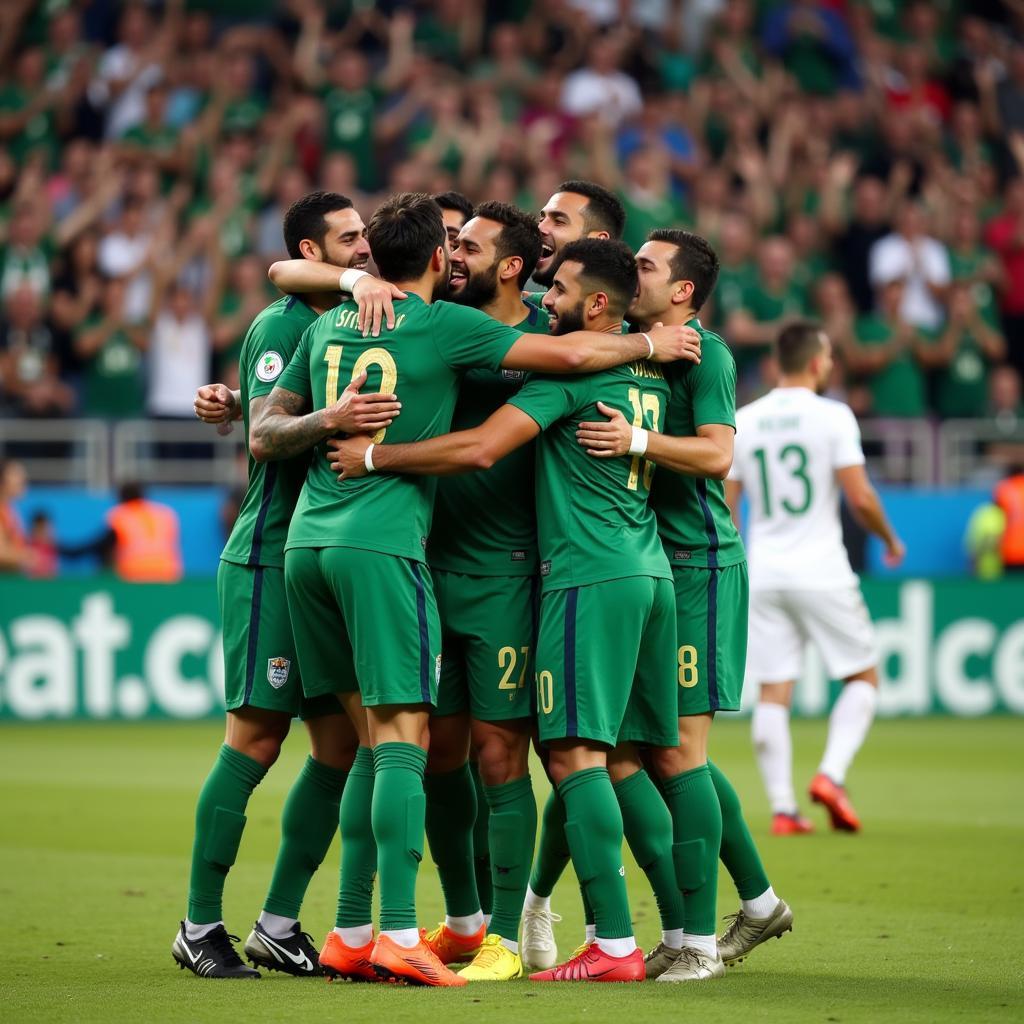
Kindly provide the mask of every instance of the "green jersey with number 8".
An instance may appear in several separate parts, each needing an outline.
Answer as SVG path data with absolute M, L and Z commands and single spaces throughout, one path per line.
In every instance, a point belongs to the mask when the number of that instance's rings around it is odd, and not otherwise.
M 635 576 L 672 578 L 658 535 L 655 516 L 647 503 L 655 466 L 641 457 L 596 458 L 588 455 L 575 438 L 578 422 L 604 420 L 597 408 L 598 400 L 621 411 L 631 424 L 659 431 L 664 424 L 670 389 L 659 366 L 643 361 L 580 377 L 533 376 L 509 403 L 527 413 L 545 431 L 539 439 L 536 478 L 538 532 L 543 590 L 549 591 Z
M 276 383 L 282 388 L 306 397 L 317 410 L 334 403 L 351 380 L 365 370 L 369 376 L 361 392 L 397 393 L 402 405 L 401 413 L 386 430 L 379 431 L 374 440 L 400 443 L 424 440 L 449 431 L 462 371 L 475 367 L 498 371 L 503 358 L 522 333 L 476 310 L 446 302 L 426 303 L 414 294 L 395 304 L 396 321 L 393 329 L 382 328 L 379 338 L 363 337 L 357 326 L 357 306 L 350 301 L 323 315 L 304 331 L 293 358 Z M 316 447 L 289 531 L 285 548 L 354 547 L 424 562 L 436 481 L 426 476 L 380 474 L 339 482 L 329 466 L 325 445 Z

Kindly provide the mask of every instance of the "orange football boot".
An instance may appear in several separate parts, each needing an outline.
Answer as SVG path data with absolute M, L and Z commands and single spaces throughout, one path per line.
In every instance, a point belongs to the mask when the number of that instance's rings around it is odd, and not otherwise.
M 830 814 L 832 829 L 841 831 L 858 832 L 861 826 L 860 821 L 846 794 L 845 788 L 837 784 L 826 775 L 819 773 L 813 778 L 808 791 L 812 801 L 823 805 Z
M 807 834 L 814 832 L 814 825 L 810 820 L 798 813 L 775 813 L 773 817 L 771 833 L 777 836 Z
M 467 980 L 447 968 L 422 939 L 413 947 L 405 948 L 383 934 L 377 938 L 370 956 L 370 962 L 379 978 L 415 985 L 439 987 L 459 987 L 467 984 Z
M 468 936 L 452 931 L 445 923 L 441 923 L 434 929 L 428 932 L 425 928 L 420 930 L 421 939 L 431 950 L 443 964 L 472 960 L 481 947 L 486 935 L 486 925 L 481 926 L 478 931 Z
M 332 931 L 327 935 L 318 960 L 328 979 L 341 979 L 355 981 L 379 981 L 378 976 L 369 959 L 374 945 L 373 940 L 361 947 L 353 947 L 346 945 L 338 934 Z
M 529 980 L 542 982 L 577 981 L 608 982 L 625 982 L 644 981 L 646 974 L 643 953 L 639 948 L 624 957 L 613 957 L 606 953 L 594 942 L 568 961 L 551 969 L 531 974 Z

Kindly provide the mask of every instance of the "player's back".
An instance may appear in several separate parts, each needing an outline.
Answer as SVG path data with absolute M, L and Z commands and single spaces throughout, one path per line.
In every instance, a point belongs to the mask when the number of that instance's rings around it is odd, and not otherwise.
M 482 365 L 494 369 L 519 334 L 477 311 L 443 302 L 427 304 L 414 294 L 396 304 L 395 328 L 382 328 L 379 338 L 364 338 L 357 326 L 357 306 L 349 301 L 326 314 L 305 330 L 292 362 L 279 380 L 280 387 L 310 396 L 314 410 L 333 404 L 352 380 L 366 370 L 362 392 L 397 393 L 402 404 L 401 413 L 387 429 L 377 432 L 375 443 L 406 443 L 430 438 L 449 431 L 462 369 Z M 326 445 L 317 445 L 289 532 L 287 547 L 358 547 L 423 561 L 436 481 L 426 476 L 381 474 L 339 482 L 328 463 Z
M 543 588 L 556 589 L 639 575 L 672 576 L 657 531 L 657 521 L 647 499 L 655 466 L 641 457 L 601 459 L 589 456 L 576 438 L 578 422 L 604 420 L 597 406 L 598 400 L 621 411 L 632 424 L 660 430 L 669 398 L 669 387 L 659 366 L 640 361 L 582 377 L 532 377 L 511 403 L 533 417 L 544 431 L 538 442 L 536 477 L 537 520 Z
M 737 412 L 737 437 L 731 478 L 740 481 L 748 497 L 749 528 L 747 546 L 751 588 L 826 589 L 856 581 L 842 539 L 836 470 L 863 463 L 859 432 L 853 413 L 846 405 L 817 395 L 807 388 L 777 388 Z

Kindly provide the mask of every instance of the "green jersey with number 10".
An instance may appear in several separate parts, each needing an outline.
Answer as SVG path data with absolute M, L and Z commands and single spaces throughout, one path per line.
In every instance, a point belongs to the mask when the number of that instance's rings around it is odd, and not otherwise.
M 660 542 L 654 513 L 648 506 L 648 497 L 655 466 L 641 457 L 596 458 L 588 455 L 575 436 L 579 421 L 604 421 L 597 407 L 598 400 L 621 411 L 633 425 L 657 431 L 664 422 L 670 391 L 660 367 L 644 360 L 586 376 L 559 378 L 535 375 L 509 403 L 529 415 L 545 431 L 538 440 L 536 492 L 542 587 L 548 591 L 634 576 L 672 577 Z
M 405 443 L 428 439 L 449 431 L 462 371 L 479 368 L 497 372 L 505 355 L 522 333 L 476 310 L 446 302 L 428 304 L 414 294 L 395 304 L 396 321 L 393 329 L 382 328 L 379 338 L 364 338 L 357 327 L 357 306 L 347 301 L 307 327 L 291 361 L 276 383 L 281 387 L 308 398 L 315 410 L 332 405 L 352 379 L 365 370 L 369 376 L 361 392 L 397 393 L 402 405 L 401 413 L 387 429 L 378 432 L 374 442 Z M 424 562 L 436 483 L 431 477 L 382 473 L 339 482 L 328 464 L 326 446 L 317 445 L 292 521 L 285 548 L 356 547 Z

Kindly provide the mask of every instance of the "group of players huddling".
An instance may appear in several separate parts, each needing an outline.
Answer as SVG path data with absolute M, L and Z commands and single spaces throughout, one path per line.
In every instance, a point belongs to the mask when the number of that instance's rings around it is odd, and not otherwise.
M 203 978 L 258 978 L 238 955 L 222 921 L 222 889 L 240 846 L 248 797 L 276 759 L 294 715 L 307 725 L 312 750 L 284 805 L 281 844 L 263 911 L 243 947 L 253 965 L 292 974 L 442 986 L 530 977 L 535 981 L 689 981 L 720 977 L 759 944 L 792 929 L 793 912 L 771 887 L 732 786 L 706 753 L 714 715 L 739 709 L 747 646 L 748 580 L 744 548 L 725 497 L 735 435 L 735 363 L 726 345 L 697 319 L 718 277 L 718 259 L 704 238 L 672 227 L 655 231 L 635 256 L 620 240 L 625 214 L 615 195 L 589 181 L 564 182 L 537 218 L 504 203 L 470 204 L 456 193 L 394 195 L 364 224 L 348 198 L 320 191 L 295 202 L 284 220 L 289 259 L 271 267 L 270 277 L 286 295 L 257 315 L 242 346 L 239 393 L 217 384 L 199 389 L 195 411 L 209 423 L 245 422 L 250 484 L 218 569 L 228 710 L 226 738 L 198 800 L 187 915 L 173 943 L 174 960 Z M 337 923 L 319 951 L 297 921 L 307 886 L 340 826 L 341 863 Z M 550 894 L 570 860 L 579 880 L 587 924 L 584 943 L 559 965 Z M 644 957 L 634 937 L 621 851 L 624 837 L 653 890 L 661 919 L 661 941 Z M 811 393 L 827 372 L 828 339 L 806 323 L 780 338 L 782 361 Z M 440 877 L 447 916 L 433 931 L 419 927 L 414 889 L 426 837 Z M 715 934 L 719 858 L 737 886 L 741 907 L 723 936 Z M 817 792 L 841 827 L 857 825 L 839 778 Z M 553 788 L 539 824 L 528 764 L 533 745 Z M 869 625 L 850 654 L 847 675 L 874 666 Z M 867 727 L 853 744 L 843 729 L 844 772 Z M 835 488 L 814 497 L 835 518 Z M 381 898 L 379 928 L 372 927 L 373 884 Z M 892 533 L 878 509 L 871 528 Z M 363 272 L 371 254 L 381 279 Z

